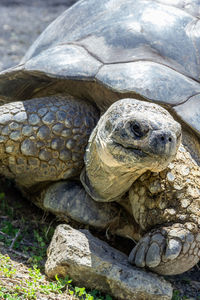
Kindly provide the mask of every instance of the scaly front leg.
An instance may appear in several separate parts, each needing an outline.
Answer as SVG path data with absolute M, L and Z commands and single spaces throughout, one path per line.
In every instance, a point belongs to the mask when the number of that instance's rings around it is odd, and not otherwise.
M 200 233 L 196 225 L 191 223 L 180 224 L 178 223 L 171 226 L 163 227 L 153 230 L 145 235 L 138 243 L 131 252 L 129 256 L 129 262 L 139 267 L 146 267 L 160 274 L 167 275 L 172 275 L 182 273 L 186 271 L 195 265 L 199 261 L 200 255 Z
M 163 171 L 159 173 L 145 173 L 139 180 L 134 183 L 129 192 L 129 198 L 133 215 L 136 221 L 147 234 L 140 240 L 130 255 L 129 261 L 141 267 L 147 267 L 158 273 L 167 275 L 178 274 L 186 271 L 192 267 L 199 261 L 200 253 L 200 195 L 199 191 L 200 183 L 200 171 L 199 166 L 195 163 L 190 154 L 182 145 L 179 149 L 173 162 Z

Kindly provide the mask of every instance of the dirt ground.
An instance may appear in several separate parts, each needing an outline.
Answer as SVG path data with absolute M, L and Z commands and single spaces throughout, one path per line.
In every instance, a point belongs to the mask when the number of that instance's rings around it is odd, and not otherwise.
M 66 9 L 71 5 L 77 1 L 75 0 L 0 0 L 0 67 L 0 71 L 7 68 L 18 64 L 20 60 L 23 56 L 29 47 L 32 43 L 44 29 L 53 20 Z
M 30 45 L 49 23 L 54 19 L 68 7 L 73 4 L 76 0 L 0 0 L 0 71 L 4 69 L 8 68 L 17 64 L 23 56 Z M 168 278 L 173 285 L 175 289 L 179 290 L 175 299 L 200 299 L 200 274 L 199 267 L 195 266 L 192 270 L 181 275 Z M 187 298 L 182 298 L 184 296 Z

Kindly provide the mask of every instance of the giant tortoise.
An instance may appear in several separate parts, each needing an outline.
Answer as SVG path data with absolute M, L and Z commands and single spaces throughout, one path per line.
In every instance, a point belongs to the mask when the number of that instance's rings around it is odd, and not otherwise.
M 200 1 L 142 0 L 81 0 L 67 10 L 51 24 L 32 45 L 19 65 L 0 74 L 0 163 L 0 174 L 13 179 L 24 194 L 42 208 L 55 214 L 66 220 L 70 218 L 76 221 L 119 234 L 137 240 L 138 244 L 130 253 L 129 262 L 140 267 L 146 267 L 160 274 L 177 274 L 187 270 L 197 263 L 200 257 L 200 168 L 200 148 L 199 144 L 200 124 L 200 38 L 199 31 Z M 182 134 L 182 144 L 179 146 Z

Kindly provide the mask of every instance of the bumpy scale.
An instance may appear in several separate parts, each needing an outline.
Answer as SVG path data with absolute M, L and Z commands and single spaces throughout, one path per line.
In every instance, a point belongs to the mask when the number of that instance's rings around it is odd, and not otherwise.
M 1 156 L 0 173 L 11 178 L 15 178 L 16 182 L 22 187 L 27 188 L 41 182 L 56 181 L 60 179 L 66 179 L 79 174 L 83 166 L 83 155 L 90 134 L 98 119 L 98 112 L 92 105 L 79 100 L 73 99 L 70 97 L 55 96 L 51 98 L 34 99 L 22 102 L 15 102 L 4 105 L 0 107 L 0 150 Z
M 184 272 L 196 264 L 200 258 L 200 233 L 199 229 L 200 223 L 200 176 L 199 167 L 186 149 L 182 145 L 179 149 L 175 160 L 170 164 L 168 168 L 158 174 L 149 172 L 140 177 L 131 188 L 129 192 L 129 197 L 134 218 L 144 232 L 148 232 L 138 243 L 129 256 L 129 261 L 141 267 L 146 266 L 160 274 L 176 274 Z
M 199 165 L 200 153 L 199 138 L 200 130 L 199 113 L 200 109 L 199 26 L 199 0 L 178 1 L 164 0 L 124 0 L 81 0 L 71 7 L 53 22 L 40 36 L 31 47 L 19 65 L 0 73 L 0 103 L 15 102 L 0 107 L 0 174 L 14 178 L 24 194 L 42 208 L 51 211 L 65 219 L 69 217 L 83 223 L 102 228 L 112 227 L 113 223 L 120 224 L 116 232 L 139 240 L 147 232 L 130 255 L 130 261 L 139 266 L 146 266 L 162 274 L 180 273 L 194 265 L 199 258 L 199 168 L 188 155 L 188 150 Z M 92 132 L 85 160 L 86 170 L 82 172 L 81 179 L 85 189 L 81 185 L 78 176 L 83 166 L 83 157 L 88 139 L 98 119 L 97 106 L 101 114 L 108 110 L 113 102 L 127 97 L 157 103 L 164 106 L 179 121 L 183 123 L 183 142 L 187 150 L 181 153 L 184 157 L 181 163 L 178 156 L 173 168 L 156 176 L 151 175 L 142 181 L 143 176 L 134 183 L 143 172 L 150 171 L 157 172 L 166 168 L 175 154 L 180 138 L 179 130 L 168 131 L 167 114 L 158 106 L 154 106 L 156 113 L 151 115 L 152 111 L 149 106 L 141 102 L 139 107 L 146 107 L 145 117 L 136 112 L 136 122 L 130 126 L 121 120 L 118 127 L 111 129 L 116 116 L 115 112 L 109 123 L 96 136 L 97 128 Z M 114 158 L 113 165 L 107 164 L 107 157 Z M 100 149 L 103 149 L 104 160 L 99 159 Z M 99 129 L 104 122 L 101 118 L 97 126 Z M 105 134 L 111 127 L 110 135 L 106 138 Z M 130 200 L 125 199 L 130 188 Z M 84 100 L 75 100 L 70 95 Z M 91 100 L 92 105 L 83 102 Z M 97 137 L 102 137 L 99 145 Z

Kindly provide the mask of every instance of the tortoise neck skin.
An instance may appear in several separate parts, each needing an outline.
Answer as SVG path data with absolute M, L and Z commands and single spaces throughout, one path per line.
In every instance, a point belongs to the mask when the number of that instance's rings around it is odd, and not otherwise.
M 98 151 L 97 146 L 94 140 L 93 140 L 86 151 L 85 160 L 86 167 L 82 172 L 80 178 L 83 185 L 86 191 L 95 201 L 104 202 L 115 201 L 120 200 L 123 195 L 127 192 L 135 180 L 147 170 L 145 169 L 139 169 L 135 168 L 133 171 L 133 168 L 128 170 L 119 164 L 121 163 L 112 164 L 112 160 L 109 159 L 109 153 L 104 153 L 103 160 L 101 155 L 99 155 Z
M 81 180 L 88 194 L 96 201 L 115 201 L 120 199 L 129 189 L 134 181 L 146 171 L 158 172 L 166 168 L 175 156 L 180 142 L 181 132 L 181 127 L 171 116 L 167 111 L 157 105 L 132 99 L 122 99 L 113 104 L 100 119 L 96 127 L 91 134 L 85 154 L 85 169 L 81 175 Z

